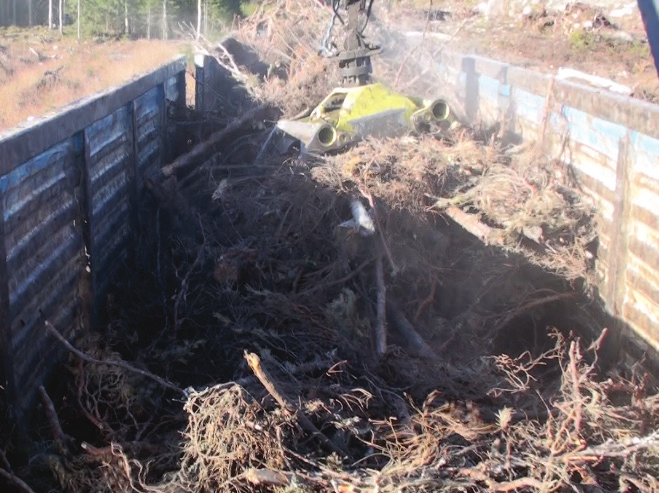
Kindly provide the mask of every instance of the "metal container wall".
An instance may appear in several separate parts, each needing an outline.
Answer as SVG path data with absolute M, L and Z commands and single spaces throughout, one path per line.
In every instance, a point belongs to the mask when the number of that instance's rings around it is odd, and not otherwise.
M 84 130 L 86 167 L 87 173 L 86 189 L 88 194 L 90 252 L 95 294 L 104 293 L 114 271 L 114 267 L 120 265 L 127 251 L 127 243 L 131 229 L 130 211 L 132 194 L 130 189 L 134 164 L 132 138 L 132 117 L 130 108 L 124 106 L 105 118 L 94 123 Z
M 543 143 L 550 155 L 560 156 L 569 171 L 573 173 L 584 194 L 590 197 L 598 212 L 599 243 L 597 257 L 598 292 L 606 310 L 622 322 L 622 329 L 631 333 L 634 347 L 620 348 L 632 358 L 631 364 L 644 353 L 659 352 L 659 106 L 628 97 L 574 83 L 478 56 L 467 56 L 443 50 L 436 59 L 422 61 L 422 65 L 431 67 L 428 79 L 433 81 L 432 95 L 447 98 L 462 119 L 470 123 L 493 128 L 512 142 L 531 141 Z
M 43 321 L 48 320 L 71 341 L 81 330 L 89 329 L 114 273 L 127 252 L 132 227 L 135 223 L 138 195 L 141 191 L 143 173 L 164 163 L 167 138 L 167 111 L 185 101 L 185 57 L 180 57 L 168 64 L 127 84 L 76 102 L 54 115 L 23 128 L 12 129 L 0 135 L 0 333 L 2 385 L 9 393 L 10 406 L 15 418 L 23 418 L 34 399 L 36 391 L 62 352 L 62 345 L 46 332 Z
M 85 282 L 86 261 L 81 222 L 79 218 L 82 152 L 81 139 L 68 139 L 14 169 L 0 178 L 4 227 L 4 243 L 8 289 L 8 313 L 3 322 L 7 326 L 4 333 L 12 337 L 4 342 L 13 361 L 12 371 L 17 389 L 33 389 L 40 377 L 54 358 L 60 346 L 45 331 L 42 319 L 48 319 L 70 337 L 75 319 L 81 313 L 77 292 L 80 284 Z

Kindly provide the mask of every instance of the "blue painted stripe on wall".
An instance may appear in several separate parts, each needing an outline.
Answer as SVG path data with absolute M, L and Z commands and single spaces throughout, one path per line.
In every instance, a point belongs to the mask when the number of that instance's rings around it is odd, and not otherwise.
M 0 177 L 0 192 L 5 193 L 10 189 L 20 184 L 25 180 L 40 171 L 48 167 L 53 163 L 58 161 L 71 152 L 73 141 L 67 140 L 53 147 L 47 151 L 35 157 L 29 161 L 17 167 L 6 175 Z
M 634 151 L 634 167 L 635 171 L 655 180 L 659 180 L 659 140 L 638 132 L 631 132 L 631 141 Z
M 620 139 L 627 133 L 628 129 L 621 125 L 613 123 L 594 117 L 587 113 L 570 107 L 564 106 L 562 112 L 569 123 L 570 138 L 575 141 L 581 144 L 586 145 L 615 160 L 617 160 Z
M 501 85 L 500 81 L 487 76 L 479 76 L 479 97 L 485 98 L 489 101 L 494 103 L 498 102 L 499 96 L 499 86 Z
M 542 122 L 546 105 L 544 97 L 538 96 L 522 89 L 515 88 L 513 92 L 513 99 L 515 106 L 516 115 L 522 117 L 532 123 L 539 124 Z

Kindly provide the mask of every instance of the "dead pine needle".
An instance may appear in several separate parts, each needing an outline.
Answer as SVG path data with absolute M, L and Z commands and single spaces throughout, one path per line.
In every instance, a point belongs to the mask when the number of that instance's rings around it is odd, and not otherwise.
M 275 114 L 292 115 L 317 106 L 338 81 L 336 63 L 324 63 L 315 53 L 333 13 L 305 0 L 279 0 L 264 4 L 255 15 L 236 21 L 233 37 L 253 53 L 263 73 L 250 73 L 251 61 L 231 50 L 206 45 L 206 51 L 221 59 L 257 110 L 222 117 L 223 129 L 203 128 L 209 139 L 146 179 L 151 195 L 139 212 L 136 250 L 126 258 L 108 294 L 108 323 L 101 334 L 89 333 L 77 349 L 48 321 L 45 329 L 74 355 L 61 410 L 41 396 L 48 417 L 39 448 L 48 451 L 48 489 L 54 491 L 250 492 L 573 491 L 591 488 L 652 490 L 659 475 L 656 431 L 659 427 L 659 396 L 643 376 L 610 369 L 612 376 L 598 374 L 598 341 L 586 350 L 577 337 L 598 329 L 600 321 L 585 310 L 587 295 L 570 291 L 591 273 L 588 248 L 595 236 L 590 205 L 581 200 L 561 162 L 532 145 L 509 152 L 499 141 L 454 122 L 398 138 L 366 139 L 342 153 L 315 157 L 266 146 L 262 122 Z M 376 62 L 386 84 L 401 78 L 400 59 L 387 61 L 384 54 Z M 24 493 L 7 463 L 0 454 L 0 482 Z M 34 457 L 23 477 L 38 475 L 42 457 Z M 411 66 L 428 54 L 417 50 L 404 61 Z M 92 425 L 78 435 L 76 417 L 88 420 Z M 387 36 L 387 26 L 372 25 L 368 28 Z M 71 446 L 66 433 L 80 439 L 81 447 Z M 427 97 L 414 84 L 410 96 Z M 251 165 L 261 151 L 264 162 Z

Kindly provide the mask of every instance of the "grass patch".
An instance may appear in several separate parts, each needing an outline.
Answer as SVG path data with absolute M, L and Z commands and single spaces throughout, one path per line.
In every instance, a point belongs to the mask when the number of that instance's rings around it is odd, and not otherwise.
M 597 36 L 592 32 L 581 29 L 575 29 L 569 36 L 569 46 L 572 51 L 580 52 L 590 50 L 596 45 L 597 41 Z
M 248 17 L 256 13 L 256 12 L 262 4 L 259 2 L 246 2 L 241 4 L 241 10 L 244 16 Z

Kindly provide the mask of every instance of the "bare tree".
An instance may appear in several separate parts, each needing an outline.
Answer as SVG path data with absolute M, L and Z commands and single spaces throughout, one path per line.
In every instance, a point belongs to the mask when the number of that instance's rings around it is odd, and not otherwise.
M 197 5 L 197 25 L 196 40 L 199 40 L 201 34 L 202 18 L 202 0 L 198 0 Z
M 61 35 L 63 32 L 63 0 L 59 0 L 59 31 Z
M 151 4 L 149 3 L 147 7 L 147 39 L 151 40 Z
M 124 23 L 125 35 L 128 36 L 129 34 L 129 30 L 128 9 L 128 0 L 124 0 Z
M 53 30 L 53 12 L 52 8 L 53 8 L 52 4 L 52 0 L 48 0 L 48 26 L 49 30 Z
M 167 0 L 163 0 L 163 8 L 162 29 L 162 39 L 165 40 L 167 39 Z
M 207 37 L 208 33 L 208 0 L 203 0 L 203 5 L 204 3 L 203 10 L 203 32 Z
M 80 40 L 81 38 L 81 1 L 77 0 L 77 39 Z

